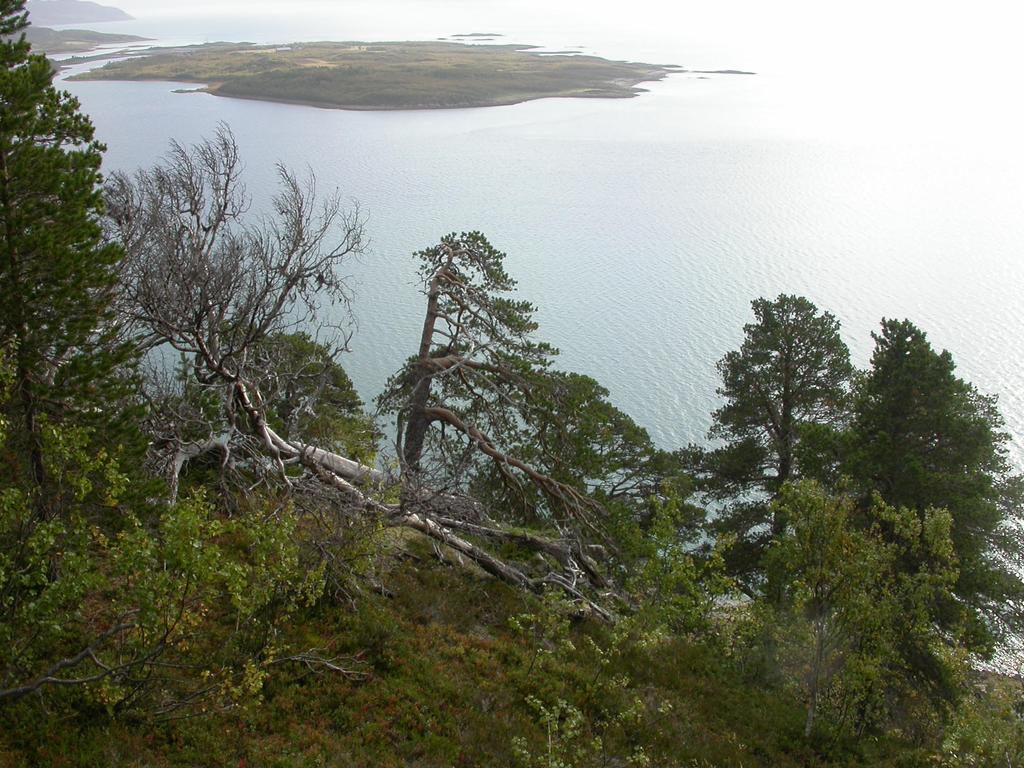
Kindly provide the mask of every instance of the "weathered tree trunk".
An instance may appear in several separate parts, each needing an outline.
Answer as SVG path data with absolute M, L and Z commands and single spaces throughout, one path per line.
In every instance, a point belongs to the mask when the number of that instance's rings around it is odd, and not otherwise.
M 810 737 L 812 733 L 816 715 L 818 690 L 814 689 L 811 694 L 811 699 L 808 708 L 804 729 L 804 735 L 805 739 Z
M 235 396 L 238 403 L 253 422 L 253 426 L 257 434 L 278 463 L 283 465 L 285 459 L 293 459 L 310 468 L 321 468 L 350 482 L 360 484 L 381 484 L 387 479 L 380 471 L 337 454 L 303 443 L 287 441 L 275 432 L 266 421 L 261 410 L 254 403 L 247 384 L 237 380 L 234 385 Z
M 438 317 L 442 281 L 449 275 L 454 255 L 449 255 L 447 262 L 432 278 L 428 292 L 428 305 L 421 336 L 416 370 L 417 380 L 411 396 L 406 421 L 404 440 L 402 451 L 405 466 L 413 471 L 418 471 L 430 422 L 426 414 L 435 369 L 430 362 L 430 355 Z

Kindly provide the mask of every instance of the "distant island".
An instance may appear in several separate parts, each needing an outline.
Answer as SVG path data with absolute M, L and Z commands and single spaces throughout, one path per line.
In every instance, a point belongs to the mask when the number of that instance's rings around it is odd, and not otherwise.
M 320 42 L 275 46 L 240 43 L 216 43 L 176 48 L 153 48 L 134 52 L 124 59 L 73 77 L 84 80 L 155 80 L 204 84 L 200 90 L 214 95 L 354 110 L 427 109 L 497 106 L 550 97 L 602 98 L 629 98 L 645 91 L 638 84 L 662 79 L 683 69 L 673 66 L 608 60 L 594 56 L 541 54 L 524 45 L 467 45 L 451 42 Z
M 132 16 L 118 8 L 103 5 L 85 0 L 29 0 L 26 5 L 31 24 L 46 25 L 58 25 L 132 20 Z
M 689 71 L 693 74 L 708 75 L 755 75 L 755 72 L 749 71 L 730 69 L 724 70 L 695 70 Z
M 78 53 L 91 51 L 101 46 L 147 42 L 148 38 L 129 35 L 102 33 L 89 30 L 70 29 L 58 30 L 30 25 L 26 31 L 26 36 L 34 51 L 50 54 Z

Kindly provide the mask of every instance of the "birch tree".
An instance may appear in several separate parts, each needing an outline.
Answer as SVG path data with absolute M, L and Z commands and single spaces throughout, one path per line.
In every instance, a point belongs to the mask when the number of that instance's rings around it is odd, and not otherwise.
M 918 671 L 926 665 L 954 678 L 954 668 L 963 651 L 958 635 L 941 631 L 935 620 L 938 607 L 951 596 L 958 572 L 951 537 L 951 517 L 946 510 L 930 509 L 921 518 L 911 509 L 892 507 L 877 499 L 867 514 L 861 513 L 852 497 L 830 495 L 817 483 L 806 481 L 783 487 L 774 506 L 788 521 L 787 532 L 776 541 L 767 558 L 782 576 L 783 595 L 773 606 L 781 630 L 780 654 L 783 665 L 794 664 L 807 704 L 804 733 L 809 737 L 823 712 L 839 727 L 854 726 L 858 731 L 882 723 L 900 710 L 899 702 L 916 699 L 923 690 L 931 703 L 942 697 Z

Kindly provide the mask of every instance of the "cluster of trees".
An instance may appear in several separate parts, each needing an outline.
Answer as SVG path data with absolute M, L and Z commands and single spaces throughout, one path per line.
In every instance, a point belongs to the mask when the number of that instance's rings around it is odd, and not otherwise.
M 993 400 L 956 376 L 951 354 L 934 350 L 923 331 L 907 321 L 883 320 L 867 371 L 855 371 L 835 317 L 800 296 L 754 301 L 755 322 L 745 327 L 743 345 L 719 361 L 724 403 L 714 416 L 715 449 L 690 448 L 684 458 L 702 490 L 719 510 L 711 528 L 737 538 L 727 556 L 740 590 L 768 609 L 789 635 L 799 634 L 791 624 L 803 622 L 809 638 L 807 731 L 812 727 L 820 691 L 829 689 L 847 718 L 851 699 L 860 700 L 861 720 L 906 707 L 908 698 L 923 695 L 932 704 L 953 702 L 962 688 L 964 657 L 985 656 L 1021 626 L 1020 480 L 1011 474 L 1002 424 Z
M 102 148 L 74 99 L 53 88 L 51 62 L 31 53 L 23 35 L 26 19 L 21 2 L 2 2 L 0 14 L 0 284 L 0 707 L 45 694 L 60 705 L 171 713 L 206 698 L 228 704 L 263 674 L 251 660 L 283 665 L 290 654 L 272 652 L 275 634 L 292 613 L 323 590 L 323 573 L 295 543 L 296 523 L 283 496 L 251 496 L 234 516 L 225 516 L 223 502 L 197 488 L 184 499 L 164 502 L 165 489 L 151 465 L 165 447 L 156 421 L 161 413 L 182 421 L 162 426 L 181 436 L 194 427 L 185 404 L 204 407 L 201 397 L 164 395 L 159 387 L 145 386 L 140 360 L 146 344 L 123 309 L 130 269 L 123 246 L 108 236 L 101 173 Z M 210 632 L 206 617 L 214 610 L 231 632 Z M 188 454 L 199 435 L 192 434 L 177 449 Z
M 281 167 L 279 191 L 265 217 L 250 216 L 236 145 L 227 127 L 195 147 L 174 146 L 152 169 L 100 178 L 101 148 L 74 98 L 53 88 L 50 62 L 28 50 L 22 2 L 0 4 L 0 51 L 5 59 L 0 86 L 0 217 L 4 221 L 0 328 L 3 455 L 0 549 L 0 701 L 13 702 L 40 695 L 81 706 L 83 697 L 117 711 L 175 712 L 182 707 L 231 705 L 279 665 L 291 663 L 358 675 L 345 660 L 280 648 L 276 639 L 302 606 L 371 585 L 382 530 L 399 527 L 418 531 L 503 580 L 536 593 L 557 589 L 589 613 L 613 620 L 613 549 L 608 538 L 609 504 L 644 509 L 665 457 L 641 429 L 608 403 L 605 391 L 592 379 L 550 371 L 554 349 L 531 340 L 533 307 L 508 297 L 515 285 L 501 266 L 504 257 L 479 234 L 452 236 L 420 255 L 428 299 L 422 342 L 380 398 L 380 411 L 396 415 L 400 447 L 393 462 L 378 456 L 380 434 L 337 360 L 349 341 L 345 325 L 331 324 L 348 306 L 343 264 L 364 247 L 360 215 Z M 533 430 L 542 430 L 548 445 L 532 440 Z
M 719 440 L 718 448 L 689 448 L 685 461 L 719 513 L 710 525 L 715 532 L 736 537 L 728 561 L 739 587 L 784 626 L 804 622 L 809 644 L 806 674 L 809 704 L 807 730 L 811 731 L 822 691 L 829 690 L 844 719 L 858 714 L 849 709 L 856 700 L 861 728 L 875 718 L 906 708 L 910 699 L 922 696 L 931 704 L 953 703 L 961 689 L 964 657 L 986 656 L 1021 625 L 1020 480 L 1011 474 L 1006 454 L 1007 438 L 995 402 L 955 375 L 952 356 L 932 349 L 924 332 L 908 321 L 882 320 L 868 371 L 854 371 L 836 319 L 800 296 L 783 295 L 753 302 L 755 322 L 746 326 L 743 346 L 719 361 L 724 404 L 715 414 L 710 437 Z
M 757 658 L 759 679 L 797 686 L 807 703 L 807 735 L 821 719 L 858 732 L 942 716 L 963 692 L 971 660 L 986 657 L 1006 634 L 1020 628 L 1019 483 L 1010 472 L 996 403 L 956 376 L 952 359 L 908 321 L 883 321 L 869 370 L 855 371 L 834 317 L 799 296 L 756 301 L 742 347 L 721 360 L 723 406 L 714 414 L 713 448 L 660 451 L 643 428 L 612 405 L 598 381 L 554 367 L 557 350 L 535 338 L 534 306 L 517 298 L 503 256 L 479 233 L 450 235 L 417 255 L 426 298 L 422 334 L 377 401 L 377 414 L 393 418 L 393 454 L 338 361 L 349 340 L 343 318 L 349 300 L 343 265 L 364 247 L 360 216 L 281 167 L 279 191 L 267 216 L 250 215 L 236 143 L 226 127 L 194 148 L 177 145 L 152 169 L 100 178 L 102 149 L 73 98 L 53 88 L 51 66 L 25 44 L 23 2 L 0 0 L 0 539 L 0 707 L 43 697 L 48 706 L 170 713 L 187 708 L 233 707 L 283 664 L 359 677 L 360 662 L 281 644 L 282 629 L 311 607 L 379 587 L 373 565 L 391 528 L 411 529 L 433 540 L 440 557 L 456 556 L 525 591 L 558 596 L 577 613 L 611 623 L 638 617 L 657 632 L 690 633 L 737 620 L 745 659 Z

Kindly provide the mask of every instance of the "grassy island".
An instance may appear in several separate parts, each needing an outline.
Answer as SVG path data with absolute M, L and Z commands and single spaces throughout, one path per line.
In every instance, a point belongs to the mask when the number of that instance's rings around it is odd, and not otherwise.
M 49 54 L 78 53 L 92 51 L 102 46 L 129 44 L 145 42 L 148 38 L 130 35 L 103 33 L 90 30 L 70 29 L 57 30 L 44 27 L 30 26 L 26 31 L 26 37 L 34 50 Z
M 313 105 L 320 107 L 362 110 L 459 108 L 503 105 L 550 97 L 627 98 L 643 92 L 638 83 L 659 80 L 676 71 L 677 67 L 608 60 L 592 56 L 536 53 L 529 45 L 467 45 L 449 42 L 318 42 L 279 46 L 221 43 L 175 48 L 153 48 L 80 75 L 76 79 L 103 80 L 157 80 L 201 83 L 204 91 L 221 96 Z

